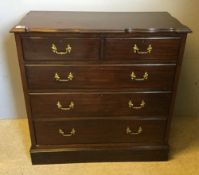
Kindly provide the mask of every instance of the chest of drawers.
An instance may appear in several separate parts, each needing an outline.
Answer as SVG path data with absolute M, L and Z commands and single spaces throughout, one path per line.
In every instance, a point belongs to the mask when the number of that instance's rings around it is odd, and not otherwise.
M 167 160 L 169 148 L 168 144 L 169 132 L 180 70 L 187 33 L 191 32 L 189 28 L 183 25 L 167 13 L 163 12 L 138 13 L 84 12 L 50 12 L 32 11 L 25 16 L 20 23 L 11 30 L 15 35 L 25 98 L 32 144 L 30 152 L 33 164 L 79 162 L 102 161 Z

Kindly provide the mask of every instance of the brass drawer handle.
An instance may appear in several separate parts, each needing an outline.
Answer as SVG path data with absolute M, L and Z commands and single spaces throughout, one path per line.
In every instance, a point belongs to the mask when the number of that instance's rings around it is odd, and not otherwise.
M 75 135 L 76 133 L 76 131 L 73 127 L 72 130 L 67 134 L 61 129 L 59 129 L 59 134 L 60 134 L 65 137 L 70 137 Z
M 140 106 L 134 106 L 134 105 L 130 99 L 128 103 L 129 107 L 129 108 L 136 109 L 134 110 L 139 110 L 145 107 L 145 103 L 146 104 L 144 100 L 141 101 Z
M 63 105 L 59 102 L 61 101 L 58 101 L 56 105 L 57 105 L 57 108 L 64 111 L 68 111 L 73 109 L 75 105 L 73 101 L 70 102 L 69 106 L 65 108 L 61 106 Z
M 54 79 L 57 81 L 61 82 L 65 82 L 72 81 L 74 77 L 72 73 L 70 72 L 68 73 L 70 74 L 68 74 L 66 79 L 61 79 L 60 75 L 56 72 L 54 76 Z
M 133 49 L 134 53 L 136 53 L 141 55 L 146 54 L 150 54 L 152 52 L 152 48 L 153 49 L 151 44 L 150 43 L 147 49 L 147 51 L 140 51 L 139 47 L 135 44 L 134 45 Z
M 58 50 L 55 44 L 53 43 L 52 42 L 51 48 L 52 52 L 56 54 L 61 55 L 70 54 L 72 50 L 72 46 L 71 48 L 70 44 L 67 44 L 67 48 L 66 46 L 65 51 L 58 51 Z
M 126 130 L 126 134 L 129 135 L 138 135 L 142 133 L 143 131 L 142 127 L 140 126 L 139 126 L 137 131 L 135 132 L 134 132 L 129 128 L 131 127 L 127 127 Z
M 132 72 L 130 76 L 131 78 L 131 80 L 139 81 L 143 81 L 148 79 L 149 75 L 148 72 L 145 72 L 142 78 L 137 78 L 136 74 L 133 72 Z

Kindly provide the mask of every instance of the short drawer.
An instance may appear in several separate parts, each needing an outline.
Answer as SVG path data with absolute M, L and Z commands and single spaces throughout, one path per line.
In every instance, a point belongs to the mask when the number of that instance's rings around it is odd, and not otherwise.
M 115 88 L 132 89 L 136 89 L 168 90 L 172 89 L 175 71 L 175 66 L 167 65 L 129 65 L 117 66 L 119 65 L 111 66 L 104 65 L 70 66 L 58 66 L 40 65 L 42 66 L 34 65 L 26 66 L 28 85 L 30 89 L 111 89 Z
M 34 119 L 45 118 L 45 119 L 75 117 L 93 117 L 126 116 L 148 116 L 148 117 L 156 115 L 157 116 L 167 116 L 169 113 L 169 109 L 171 98 L 171 93 L 135 93 L 101 93 L 75 93 L 53 94 L 31 94 L 30 97 L 32 116 Z
M 130 120 L 80 120 L 58 121 L 40 121 L 34 122 L 37 144 L 40 145 L 54 145 L 77 144 L 84 144 L 88 143 L 92 144 L 97 143 L 159 143 L 163 142 L 164 135 L 166 123 L 164 120 Z
M 64 61 L 93 60 L 97 60 L 99 56 L 100 48 L 100 39 L 94 38 L 77 38 L 51 37 L 46 38 L 44 37 L 24 37 L 23 39 L 22 37 L 22 42 L 24 54 L 24 59 L 33 61 L 36 60 L 58 61 L 60 60 Z
M 108 60 L 138 60 L 147 59 L 154 60 L 152 59 L 161 60 L 172 60 L 177 59 L 180 46 L 180 39 L 178 38 L 170 39 L 164 38 L 160 38 L 136 39 L 119 38 L 115 39 L 113 38 L 109 38 L 105 40 L 105 59 Z

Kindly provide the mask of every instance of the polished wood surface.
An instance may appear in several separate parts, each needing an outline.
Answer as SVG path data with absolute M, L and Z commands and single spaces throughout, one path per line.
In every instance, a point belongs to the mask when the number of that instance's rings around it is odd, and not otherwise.
M 74 118 L 79 118 L 90 117 L 92 118 L 97 117 L 134 116 L 145 116 L 150 117 L 154 115 L 159 116 L 167 116 L 169 113 L 169 107 L 171 100 L 171 93 L 164 93 L 152 92 L 148 93 L 146 92 L 142 93 L 138 92 L 131 93 L 129 92 L 125 93 L 125 92 L 120 93 L 116 92 L 115 93 L 111 92 L 93 93 L 85 93 L 79 92 L 81 93 L 74 93 L 52 94 L 53 93 L 47 94 L 31 94 L 30 99 L 33 119 L 44 119 L 48 120 L 56 118 L 62 119 L 69 118 L 73 119 Z M 70 103 L 72 102 L 74 103 L 74 107 L 70 109 L 66 110 L 62 110 L 57 107 L 58 101 L 65 108 L 69 108 Z M 143 101 L 144 101 L 144 106 L 141 108 L 139 108 Z M 134 106 L 129 106 L 130 100 Z
M 164 132 L 166 124 L 165 126 L 165 120 L 109 120 L 75 120 L 63 121 L 43 122 L 39 121 L 34 123 L 36 133 L 37 143 L 39 145 L 56 145 L 73 144 L 94 143 L 92 144 L 99 143 L 141 143 L 149 144 L 152 143 L 163 143 Z M 142 127 L 142 133 L 138 134 L 131 135 L 126 133 L 126 128 L 130 128 L 134 134 L 139 131 L 139 127 Z M 75 134 L 71 136 L 64 136 L 59 133 L 60 128 L 66 134 L 70 133 L 73 128 L 75 129 Z
M 50 12 L 44 11 L 31 11 L 10 31 L 15 32 L 71 32 L 75 33 L 88 32 L 151 32 L 149 33 L 156 32 L 192 32 L 189 28 L 183 25 L 176 19 L 172 17 L 169 13 L 165 12 L 102 12 L 104 13 L 98 12 L 69 12 L 53 11 L 55 12 L 49 11 Z
M 133 38 L 129 39 L 123 38 L 107 38 L 105 41 L 105 60 L 128 60 L 137 59 L 135 60 L 144 59 L 151 59 L 149 60 L 158 59 L 166 59 L 168 60 L 177 59 L 180 43 L 180 38 L 167 38 L 162 37 L 162 38 Z M 137 53 L 134 52 L 133 48 L 135 44 L 137 45 L 141 52 L 146 52 L 149 45 L 151 45 L 152 49 L 151 53 L 141 54 Z
M 131 88 L 157 90 L 171 90 L 173 83 L 173 78 L 175 71 L 175 66 L 169 65 L 158 66 L 154 65 L 119 65 L 110 66 L 108 65 L 91 65 L 75 66 L 73 65 L 69 66 L 65 66 L 37 65 L 31 65 L 26 67 L 28 81 L 28 85 L 30 89 L 48 89 L 49 87 L 52 89 L 109 89 L 122 88 L 120 89 Z M 60 82 L 53 77 L 57 72 L 61 79 L 67 79 L 67 78 L 71 71 L 74 77 L 71 81 Z M 146 72 L 148 74 L 148 78 L 142 81 L 132 80 L 131 75 L 133 71 L 137 77 L 137 78 L 142 79 Z
M 117 145 L 113 144 L 115 145 L 109 146 L 111 145 L 101 145 L 101 147 L 98 147 L 89 145 L 89 147 L 78 147 L 76 146 L 74 150 L 74 146 L 68 147 L 64 149 L 51 149 L 51 151 L 48 150 L 50 149 L 43 149 L 37 148 L 31 149 L 31 155 L 32 163 L 35 164 L 52 164 L 63 163 L 92 162 L 95 160 L 97 162 L 119 162 L 124 161 L 128 162 L 133 161 L 163 161 L 168 160 L 168 155 L 169 149 L 168 145 L 159 145 L 143 146 L 139 146 L 127 144 L 123 146 Z
M 56 38 L 52 35 L 48 37 L 24 37 L 22 40 L 23 47 L 24 51 L 24 59 L 27 60 L 52 60 L 56 61 L 61 60 L 67 61 L 68 60 L 72 61 L 79 60 L 97 60 L 99 56 L 100 50 L 100 40 L 96 38 L 74 38 L 56 37 Z M 68 45 L 72 48 L 70 53 L 58 54 L 61 52 L 65 52 L 66 49 Z M 57 52 L 59 53 L 54 53 L 52 49 L 52 44 L 54 44 L 57 48 Z
M 88 12 L 83 13 L 77 12 L 30 12 L 23 20 L 10 31 L 15 34 L 22 80 L 29 122 L 31 141 L 31 158 L 33 164 L 100 161 L 166 160 L 168 159 L 169 146 L 168 145 L 169 133 L 173 112 L 178 82 L 187 33 L 192 32 L 189 28 L 183 25 L 166 12 L 138 12 L 134 13 Z
M 104 92 L 100 93 L 76 93 L 54 94 L 31 94 L 30 99 L 32 110 L 32 115 L 34 119 L 38 119 L 42 118 L 47 119 L 55 118 L 64 119 L 78 117 L 91 117 L 91 118 L 95 117 L 126 116 L 139 116 L 144 115 L 149 117 L 158 116 L 167 116 L 169 112 L 169 106 L 171 99 L 171 93 L 141 93 L 137 92 L 131 93 L 130 92 L 126 93 L 125 92 L 121 93 L 115 93 L 111 92 L 105 93 Z M 63 107 L 68 108 L 68 107 L 72 101 L 74 103 L 74 107 L 68 110 L 62 110 L 57 107 L 58 100 Z M 144 101 L 144 106 L 141 108 L 139 108 L 143 101 Z M 129 106 L 130 100 L 134 106 Z

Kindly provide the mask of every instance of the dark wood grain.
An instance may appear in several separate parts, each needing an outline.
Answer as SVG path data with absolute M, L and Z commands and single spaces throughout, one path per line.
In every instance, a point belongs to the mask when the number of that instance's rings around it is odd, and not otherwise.
M 116 144 L 113 146 L 109 146 L 105 145 L 104 147 L 102 144 L 101 148 L 97 148 L 93 146 L 86 148 L 85 147 L 75 148 L 74 147 L 62 149 L 44 149 L 32 148 L 31 151 L 31 155 L 32 163 L 35 164 L 41 164 L 64 163 L 73 163 L 84 162 L 82 163 L 89 162 L 106 162 L 135 161 L 163 161 L 168 160 L 168 152 L 169 150 L 168 145 L 156 145 L 142 146 L 128 145 L 120 147 L 120 146 Z
M 35 137 L 34 128 L 31 115 L 32 115 L 31 112 L 31 108 L 28 92 L 28 86 L 26 76 L 25 69 L 24 65 L 23 52 L 22 46 L 21 39 L 20 35 L 17 33 L 15 33 L 15 38 L 17 50 L 19 64 L 21 77 L 22 85 L 24 94 L 24 98 L 25 102 L 26 110 L 28 120 L 29 128 L 29 132 L 32 146 L 33 145 L 37 144 L 36 143 Z
M 184 35 L 181 39 L 181 44 L 180 51 L 178 57 L 179 57 L 178 59 L 176 71 L 175 76 L 174 86 L 172 98 L 170 106 L 170 109 L 169 114 L 170 112 L 167 122 L 167 132 L 165 132 L 165 142 L 168 142 L 169 141 L 169 137 L 171 124 L 172 119 L 174 114 L 175 104 L 176 97 L 177 93 L 178 83 L 180 75 L 182 64 L 183 58 L 185 47 L 187 35 Z
M 48 37 L 26 37 L 22 38 L 22 42 L 24 51 L 24 59 L 27 60 L 52 60 L 56 61 L 61 60 L 67 61 L 88 60 L 96 60 L 99 58 L 100 46 L 100 40 L 96 38 L 67 38 L 63 36 L 64 37 L 55 37 L 52 35 Z M 69 44 L 71 48 L 71 52 L 66 54 L 61 55 L 57 54 L 52 51 L 52 44 L 55 44 L 56 47 L 58 52 L 65 52 L 65 47 L 66 49 Z
M 168 160 L 168 143 L 170 126 L 173 113 L 175 100 L 187 33 L 192 31 L 166 12 L 102 12 L 54 12 L 32 11 L 25 18 L 10 31 L 15 33 L 20 67 L 31 138 L 31 158 L 33 164 L 106 161 Z M 52 51 L 52 42 L 56 45 L 58 52 L 63 52 L 69 43 L 72 48 L 71 54 L 59 55 Z M 133 48 L 135 44 L 139 47 L 140 51 L 146 51 L 147 47 L 151 44 L 152 49 L 150 53 L 134 53 Z M 57 72 L 62 80 L 67 78 L 70 71 L 73 76 L 71 80 L 66 82 L 59 82 L 54 77 Z M 61 111 L 56 105 L 59 100 L 63 108 L 67 108 L 71 101 L 74 103 L 73 109 Z M 76 132 L 73 136 L 67 137 L 58 132 L 61 128 L 65 134 L 70 132 L 73 127 Z M 138 132 L 139 127 L 142 127 L 142 132 L 136 135 L 127 135 L 126 130 L 129 126 L 132 132 Z M 146 72 L 149 76 L 142 81 L 132 80 L 131 76 L 132 72 L 141 80 Z M 129 108 L 129 99 L 135 107 L 139 107 L 144 100 L 144 107 L 135 109 Z
M 26 67 L 28 83 L 30 89 L 48 89 L 49 87 L 52 89 L 104 89 L 102 88 L 108 89 L 123 88 L 121 89 L 130 88 L 136 88 L 148 90 L 171 90 L 173 83 L 173 78 L 175 71 L 175 66 L 171 65 L 156 66 L 154 65 L 109 65 L 111 66 L 103 65 L 96 65 L 74 66 L 67 66 L 59 65 L 61 66 L 43 65 L 31 65 Z M 70 72 L 74 75 L 74 80 L 65 82 L 60 82 L 56 81 L 54 77 L 55 73 L 58 73 L 62 79 L 67 79 L 67 77 Z M 138 78 L 142 78 L 146 71 L 148 74 L 148 79 L 141 81 L 136 81 L 131 79 L 131 73 L 134 72 Z
M 165 130 L 165 121 L 163 120 L 121 120 L 78 120 L 56 121 L 45 122 L 39 121 L 35 121 L 34 123 L 36 136 L 38 145 L 60 145 L 76 143 L 76 144 L 87 143 L 134 143 L 132 142 L 141 143 L 163 143 L 163 138 Z M 141 134 L 135 135 L 129 135 L 125 133 L 128 126 L 133 132 L 137 132 L 140 126 L 142 127 L 143 131 Z M 72 128 L 74 128 L 76 132 L 74 136 L 66 137 L 62 136 L 59 132 L 59 129 L 62 129 L 66 134 L 71 132 Z
M 103 93 L 105 92 L 99 93 L 100 92 L 94 93 L 84 93 L 75 93 L 53 94 L 31 94 L 30 98 L 31 104 L 32 115 L 34 119 L 38 119 L 42 118 L 47 119 L 60 118 L 77 117 L 81 118 L 88 117 L 97 117 L 134 116 L 146 116 L 150 117 L 154 115 L 159 116 L 167 116 L 169 113 L 169 108 L 171 97 L 170 93 L 118 93 L 119 92 L 111 93 Z M 70 103 L 73 102 L 75 107 L 66 111 L 62 110 L 57 107 L 58 100 L 63 106 L 63 107 L 68 108 Z M 146 102 L 145 103 L 144 107 L 140 109 L 133 109 L 133 107 L 138 107 L 141 105 L 142 101 Z M 129 103 L 130 99 L 135 106 L 129 108 Z
M 13 32 L 71 32 L 75 33 L 90 32 L 103 32 L 101 33 L 108 32 L 147 32 L 151 33 L 156 32 L 192 32 L 189 28 L 183 25 L 176 19 L 172 17 L 169 13 L 165 12 L 102 12 L 104 13 L 98 12 L 69 12 L 53 11 L 55 12 L 49 11 L 31 11 L 10 31 Z M 21 26 L 23 27 L 16 27 Z
M 132 60 L 137 59 L 135 60 L 144 59 L 148 59 L 152 60 L 157 59 L 166 59 L 168 60 L 173 59 L 177 59 L 179 50 L 180 42 L 180 38 L 167 38 L 161 37 L 163 38 L 132 38 L 128 39 L 124 38 L 107 38 L 105 41 L 105 60 Z M 152 49 L 151 53 L 143 54 L 134 53 L 134 52 L 133 48 L 135 44 L 137 45 L 141 52 L 146 52 L 150 44 L 152 48 Z

